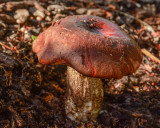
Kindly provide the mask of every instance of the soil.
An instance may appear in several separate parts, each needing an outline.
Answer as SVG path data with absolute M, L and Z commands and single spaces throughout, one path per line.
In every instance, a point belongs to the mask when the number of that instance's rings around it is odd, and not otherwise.
M 41 0 L 35 1 L 1 0 L 0 3 L 0 128 L 81 128 L 143 128 L 156 128 L 160 127 L 160 2 L 157 0 Z M 66 81 L 66 65 L 43 65 L 38 63 L 37 57 L 32 50 L 32 44 L 34 40 L 39 34 L 50 26 L 52 22 L 64 17 L 71 15 L 79 15 L 84 14 L 96 15 L 110 20 L 116 23 L 125 31 L 134 38 L 141 48 L 143 53 L 143 60 L 138 70 L 134 73 L 119 80 L 113 79 L 102 79 L 105 91 L 102 109 L 96 121 L 92 121 L 77 123 L 70 120 L 66 117 L 64 103 L 65 99 Z

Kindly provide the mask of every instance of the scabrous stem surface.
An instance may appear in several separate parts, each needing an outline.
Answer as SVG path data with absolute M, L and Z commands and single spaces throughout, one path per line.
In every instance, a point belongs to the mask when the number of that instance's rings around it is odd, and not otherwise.
M 68 66 L 67 73 L 67 98 L 65 104 L 66 113 L 69 119 L 76 121 L 86 121 L 90 119 L 93 120 L 95 120 L 101 109 L 101 107 L 103 100 L 104 93 L 101 79 L 89 77 L 84 76 L 72 68 Z

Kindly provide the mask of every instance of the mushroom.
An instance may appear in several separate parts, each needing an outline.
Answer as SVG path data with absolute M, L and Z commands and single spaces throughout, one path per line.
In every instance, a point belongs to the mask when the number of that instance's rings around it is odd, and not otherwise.
M 105 19 L 96 16 L 84 15 L 76 15 L 74 16 L 69 16 L 65 18 L 53 23 L 49 28 L 39 35 L 33 44 L 33 51 L 37 54 L 39 62 L 43 64 L 51 64 L 59 62 L 68 65 L 67 70 L 67 84 L 66 93 L 65 108 L 67 117 L 75 121 L 80 121 L 95 120 L 99 113 L 101 109 L 102 104 L 104 95 L 103 86 L 101 79 L 103 78 L 105 79 L 114 78 L 119 79 L 125 76 L 135 72 L 139 66 L 142 60 L 142 54 L 140 48 L 136 42 L 129 36 L 124 32 L 115 24 Z

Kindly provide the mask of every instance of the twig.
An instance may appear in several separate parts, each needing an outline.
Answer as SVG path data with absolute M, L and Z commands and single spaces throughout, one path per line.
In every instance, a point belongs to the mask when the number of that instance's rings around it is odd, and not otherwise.
M 114 104 L 107 104 L 109 103 L 105 104 L 109 107 L 110 107 L 120 112 L 126 113 L 127 114 L 133 117 L 144 117 L 148 119 L 148 120 L 152 120 L 152 116 L 147 114 L 139 113 L 133 112 L 126 109 L 120 107 Z
M 120 11 L 115 11 L 130 18 L 137 20 L 141 25 L 145 26 L 145 29 L 149 32 L 151 32 L 152 36 L 155 32 L 154 29 L 151 27 L 153 26 L 151 26 L 147 23 L 133 16 L 128 14 L 129 13 L 125 13 Z M 156 45 L 159 39 L 158 35 L 157 37 L 153 37 L 153 41 Z
M 11 56 L 6 55 L 0 52 L 0 62 L 2 66 L 2 64 L 9 68 L 13 68 L 12 69 L 15 67 L 20 67 L 20 63 L 15 59 Z
M 9 2 L 5 3 L 5 11 L 12 11 L 19 8 L 33 6 L 38 10 L 45 13 L 46 15 L 50 15 L 50 12 L 46 9 L 41 6 L 36 0 L 27 0 L 29 1 L 25 0 L 23 1 L 13 2 Z
M 12 48 L 6 45 L 1 42 L 0 41 L 0 45 L 1 45 L 10 50 L 16 52 L 17 48 L 15 47 Z
M 5 76 L 6 80 L 5 80 L 6 86 L 9 86 L 12 85 L 12 71 L 7 71 L 4 67 L 3 64 L 0 65 L 0 68 L 4 71 L 4 76 Z M 1 58 L 0 58 L 1 59 Z M 1 61 L 1 60 L 0 61 Z
M 25 122 L 24 121 L 12 107 L 10 107 L 12 106 L 8 107 L 9 112 L 11 113 L 13 118 L 17 124 L 19 128 L 20 127 L 21 127 L 25 125 Z
M 35 8 L 42 12 L 43 12 L 47 15 L 50 15 L 50 12 L 46 9 L 41 6 L 36 0 L 34 3 Z
M 142 25 L 145 26 L 145 29 L 150 32 L 151 32 L 152 36 L 155 32 L 154 29 L 151 27 L 153 26 L 151 26 L 147 23 L 129 14 L 121 11 L 119 10 L 112 10 L 110 11 L 114 11 L 118 13 L 133 19 L 137 21 Z M 157 43 L 159 40 L 159 36 L 155 36 L 157 37 L 153 37 L 153 41 L 154 39 L 153 43 L 157 44 Z M 104 11 L 108 11 L 106 10 L 100 7 L 102 6 L 99 6 L 101 5 L 95 4 L 97 7 Z
M 148 27 L 146 28 L 149 32 L 154 33 L 155 32 L 153 28 L 147 23 L 129 14 L 124 12 L 118 11 L 116 9 L 116 13 L 117 12 L 128 17 L 136 20 L 142 24 L 143 25 Z
M 110 107 L 117 110 L 118 111 L 123 112 L 129 115 L 132 115 L 132 112 L 126 109 L 120 107 L 116 105 L 107 103 L 106 105 L 109 107 Z
M 160 65 L 160 60 L 149 52 L 144 48 L 140 50 L 143 51 L 141 52 L 150 58 L 154 61 L 158 62 Z
M 12 17 L 10 15 L 4 14 L 0 14 L 0 19 L 6 23 L 10 23 L 8 24 L 12 23 L 16 23 L 16 20 Z
M 24 7 L 33 6 L 34 5 L 33 1 L 20 1 L 16 2 L 6 2 L 5 5 L 4 11 L 12 11 L 16 9 Z
M 64 92 L 64 90 L 56 85 L 54 84 L 52 84 L 52 86 L 61 92 Z

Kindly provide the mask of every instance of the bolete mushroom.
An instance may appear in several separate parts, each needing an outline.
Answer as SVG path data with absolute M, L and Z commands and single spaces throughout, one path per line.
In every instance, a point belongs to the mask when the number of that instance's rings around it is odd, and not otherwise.
M 104 93 L 101 78 L 109 79 L 110 78 L 116 78 L 118 79 L 135 72 L 139 66 L 142 60 L 142 56 L 140 48 L 136 42 L 124 32 L 115 24 L 105 19 L 96 16 L 84 15 L 76 15 L 74 16 L 69 16 L 65 18 L 53 23 L 49 28 L 39 35 L 33 44 L 33 51 L 37 54 L 39 62 L 43 64 L 52 64 L 58 62 L 64 63 L 68 65 L 67 70 L 67 82 L 66 95 L 65 108 L 67 117 L 75 121 L 86 121 L 90 119 L 95 120 L 101 108 Z

